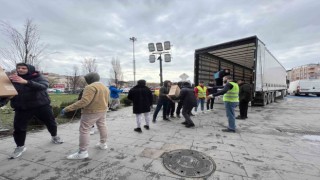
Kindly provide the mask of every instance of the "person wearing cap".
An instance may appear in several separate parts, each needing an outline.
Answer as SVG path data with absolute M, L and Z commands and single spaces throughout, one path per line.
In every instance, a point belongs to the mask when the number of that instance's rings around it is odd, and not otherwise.
M 88 85 L 84 88 L 83 93 L 80 100 L 64 108 L 61 112 L 62 116 L 66 112 L 75 111 L 73 110 L 81 109 L 80 128 L 79 127 L 80 134 L 79 141 L 79 150 L 71 155 L 67 156 L 67 159 L 84 159 L 90 157 L 87 150 L 89 145 L 90 139 L 90 130 L 94 124 L 96 124 L 100 134 L 100 142 L 96 143 L 96 147 L 103 150 L 107 149 L 107 143 L 106 114 L 107 111 L 110 92 L 108 88 L 103 84 L 99 82 L 100 78 L 99 74 L 95 72 L 91 72 L 84 76 L 85 80 Z
M 204 105 L 206 98 L 208 95 L 207 87 L 205 86 L 204 85 L 204 81 L 200 81 L 198 87 L 197 85 L 194 89 L 194 92 L 196 96 L 197 100 L 197 106 L 195 107 L 195 111 L 197 114 L 197 109 L 199 105 L 200 102 L 201 108 L 202 113 L 204 113 Z
M 17 158 L 23 154 L 26 150 L 25 143 L 27 131 L 28 121 L 35 117 L 44 123 L 48 130 L 51 135 L 51 139 L 52 143 L 57 144 L 62 144 L 63 140 L 57 135 L 57 124 L 53 114 L 52 108 L 50 105 L 50 99 L 48 94 L 47 89 L 49 85 L 48 81 L 37 71 L 36 71 L 34 66 L 24 63 L 18 63 L 16 66 L 16 72 L 8 77 L 19 94 L 10 99 L 11 103 L 11 107 L 13 108 L 15 113 L 14 118 L 14 130 L 13 134 L 14 140 L 17 146 L 14 151 L 10 156 L 11 159 Z
M 209 96 L 215 97 L 216 96 L 223 95 L 223 99 L 226 111 L 226 113 L 228 120 L 228 128 L 226 129 L 222 129 L 223 132 L 236 132 L 235 115 L 235 109 L 239 103 L 239 87 L 237 83 L 233 82 L 233 78 L 229 75 L 223 77 L 223 82 L 225 85 L 223 89 L 219 92 L 213 94 Z

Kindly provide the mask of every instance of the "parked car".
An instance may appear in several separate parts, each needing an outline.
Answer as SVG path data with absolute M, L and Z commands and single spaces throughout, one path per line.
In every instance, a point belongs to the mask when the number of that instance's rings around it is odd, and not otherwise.
M 123 89 L 120 89 L 124 91 L 122 93 L 126 94 L 129 93 L 129 92 L 131 88 L 129 87 L 125 88 L 121 88 Z

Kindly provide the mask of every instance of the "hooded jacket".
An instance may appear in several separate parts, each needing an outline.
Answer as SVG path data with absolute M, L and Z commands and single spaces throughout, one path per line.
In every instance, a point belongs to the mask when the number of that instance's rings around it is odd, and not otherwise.
M 25 110 L 32 109 L 47 105 L 50 105 L 50 100 L 47 91 L 47 89 L 49 85 L 48 81 L 37 71 L 36 72 L 35 67 L 29 64 L 24 63 L 20 63 L 16 65 L 19 66 L 26 66 L 28 69 L 28 73 L 24 75 L 17 75 L 24 79 L 28 81 L 28 83 L 26 84 L 14 83 L 13 81 L 13 84 L 18 93 L 18 95 L 14 96 L 11 100 L 11 107 L 15 110 Z
M 124 92 L 122 90 L 116 89 L 118 88 L 113 85 L 112 84 L 109 88 L 110 92 L 110 97 L 114 99 L 120 98 L 119 97 L 119 93 Z
M 197 101 L 196 97 L 194 93 L 194 91 L 190 84 L 191 83 L 186 82 L 182 85 L 182 89 L 181 89 L 179 97 L 180 101 L 181 102 L 183 107 L 196 107 L 197 105 Z
M 130 90 L 128 94 L 128 100 L 129 98 L 132 102 L 133 100 L 133 112 L 134 114 L 138 114 L 143 113 L 150 112 L 150 108 L 152 104 L 153 98 L 151 90 L 146 86 L 146 81 L 144 80 L 139 80 L 137 83 L 137 85 L 131 89 Z
M 166 80 L 165 82 L 164 80 L 163 86 L 160 88 L 159 93 L 159 100 L 163 100 L 168 99 L 167 96 L 168 92 L 169 94 L 170 89 L 169 85 L 170 81 Z
M 84 77 L 88 85 L 84 88 L 83 93 L 81 99 L 74 103 L 66 107 L 65 110 L 67 112 L 82 108 L 81 113 L 85 113 L 89 114 L 102 112 L 106 112 L 108 107 L 109 95 L 110 94 L 109 90 L 106 86 L 99 82 L 100 78 L 99 74 L 95 73 L 96 72 L 92 72 L 90 73 L 89 73 Z

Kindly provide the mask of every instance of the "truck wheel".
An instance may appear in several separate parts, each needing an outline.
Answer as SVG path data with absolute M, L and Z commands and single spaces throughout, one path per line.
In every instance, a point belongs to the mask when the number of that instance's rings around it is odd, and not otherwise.
M 272 93 L 271 94 L 271 101 L 272 103 L 275 102 L 275 97 L 276 93 L 274 92 Z
M 272 102 L 272 93 L 270 93 L 272 92 L 268 93 L 268 104 L 271 104 Z
M 285 95 L 285 90 L 283 90 L 282 89 L 280 98 L 283 99 L 284 99 Z
M 317 97 L 320 97 L 320 94 L 317 94 Z
M 265 93 L 263 99 L 263 104 L 265 107 L 268 103 L 268 95 L 269 94 Z

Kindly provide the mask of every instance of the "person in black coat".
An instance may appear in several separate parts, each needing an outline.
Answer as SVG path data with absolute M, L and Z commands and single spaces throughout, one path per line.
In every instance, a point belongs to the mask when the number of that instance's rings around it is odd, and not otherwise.
M 34 117 L 35 117 L 44 123 L 52 137 L 52 142 L 56 144 L 60 144 L 64 142 L 57 135 L 57 124 L 54 117 L 52 109 L 50 105 L 50 100 L 47 91 L 49 84 L 47 80 L 37 71 L 36 71 L 34 66 L 24 63 L 19 63 L 16 65 L 17 75 L 16 73 L 9 76 L 10 79 L 18 93 L 19 94 L 10 99 L 11 103 L 11 107 L 13 108 L 15 113 L 14 118 L 14 130 L 13 134 L 14 140 L 17 146 L 12 154 L 9 158 L 16 158 L 22 155 L 23 152 L 26 151 L 25 142 L 27 130 L 28 121 Z
M 213 80 L 210 80 L 210 81 L 207 87 L 208 89 L 208 95 L 211 95 L 217 92 L 217 87 L 216 89 L 215 84 Z M 207 110 L 213 110 L 213 108 L 215 97 L 209 97 L 207 98 L 207 102 L 206 107 L 207 105 Z M 210 109 L 209 107 L 210 104 Z
M 191 111 L 193 108 L 197 106 L 197 100 L 192 87 L 189 82 L 184 82 L 184 83 L 180 92 L 179 98 L 183 108 L 182 113 L 183 117 L 184 115 L 185 121 L 181 124 L 183 124 L 188 128 L 193 127 L 195 126 L 193 122 L 190 117 Z
M 252 92 L 250 84 L 246 83 L 245 82 L 243 79 L 241 79 L 237 81 L 237 83 L 239 86 L 239 103 L 240 115 L 236 117 L 236 119 L 243 120 L 248 118 L 247 115 L 248 107 L 248 103 L 252 100 L 251 93 Z
M 182 103 L 179 99 L 178 104 L 176 110 L 176 116 L 177 118 L 181 118 L 180 114 L 182 107 Z M 181 81 L 177 83 L 178 87 L 181 89 L 182 89 L 183 83 L 185 83 Z
M 142 132 L 141 127 L 142 114 L 144 114 L 146 126 L 145 124 L 144 127 L 145 129 L 149 130 L 149 124 L 150 116 L 149 116 L 152 104 L 153 98 L 151 90 L 146 86 L 146 81 L 144 80 L 139 80 L 136 86 L 131 89 L 130 90 L 128 94 L 128 99 L 132 101 L 133 103 L 133 113 L 136 114 L 137 127 L 133 130 L 137 132 Z

